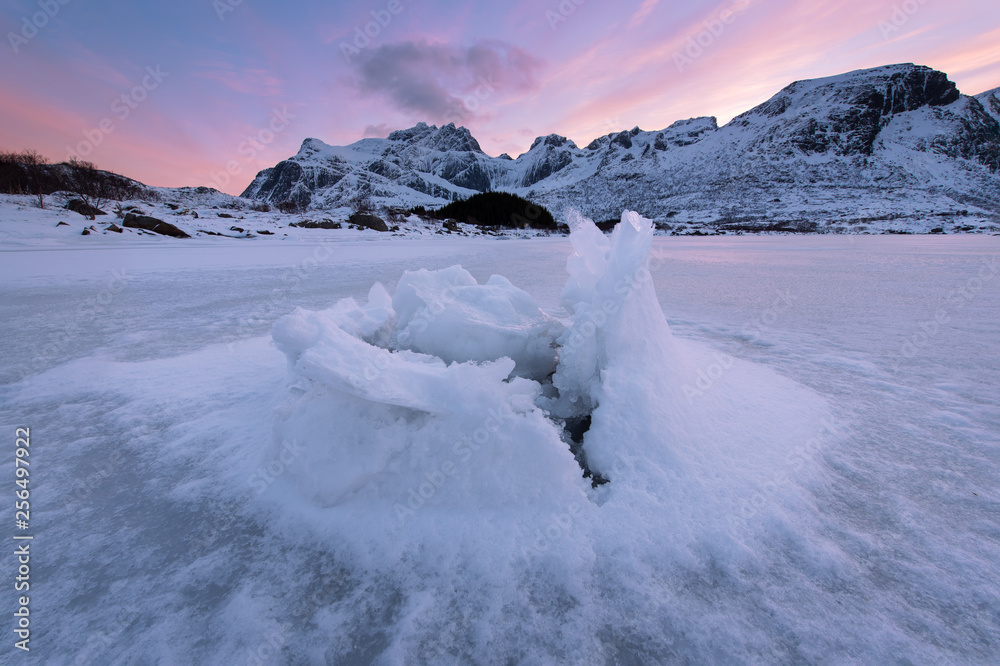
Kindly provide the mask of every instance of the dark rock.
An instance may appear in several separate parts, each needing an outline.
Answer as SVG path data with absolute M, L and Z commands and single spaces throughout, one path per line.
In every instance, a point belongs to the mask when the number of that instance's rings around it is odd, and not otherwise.
M 123 233 L 123 229 L 115 224 L 113 222 L 107 229 L 107 231 L 109 231 L 117 233 Z
M 273 232 L 266 230 L 258 230 L 257 233 L 261 235 L 273 235 Z
M 81 199 L 72 199 L 66 204 L 65 209 L 78 213 L 92 219 L 97 215 L 106 215 L 107 213 L 95 207 L 88 204 Z
M 91 230 L 88 228 L 84 228 L 82 234 L 82 235 L 86 236 L 91 234 Z
M 930 230 L 931 235 L 932 234 L 941 234 L 945 233 L 943 227 L 937 227 Z
M 69 226 L 69 224 L 65 222 L 61 221 L 57 223 L 56 227 L 63 226 Z
M 389 229 L 385 222 L 380 218 L 374 215 L 362 213 L 354 213 L 348 218 L 348 222 L 363 228 L 372 229 L 381 232 L 387 232 Z
M 234 216 L 228 213 L 223 213 L 221 212 L 216 215 L 220 218 L 233 218 Z
M 232 231 L 239 233 L 243 233 L 245 229 L 234 226 L 231 226 L 229 230 Z
M 305 228 L 339 229 L 343 228 L 341 222 L 335 222 L 325 217 L 323 220 L 319 221 L 304 220 L 297 223 L 293 222 L 289 224 L 290 227 Z
M 170 203 L 166 203 L 165 205 L 172 210 L 176 211 L 180 208 L 180 204 Z
M 165 235 L 177 238 L 189 238 L 190 236 L 176 226 L 153 217 L 128 213 L 125 217 L 123 223 L 123 227 L 141 229 L 151 231 L 158 234 Z
M 623 131 L 613 136 L 611 140 L 611 146 L 619 145 L 625 148 L 631 148 L 633 144 L 631 140 L 632 136 L 629 132 Z
M 450 232 L 459 232 L 460 228 L 458 224 L 458 221 L 453 218 L 449 218 L 444 221 L 443 226 L 444 229 Z

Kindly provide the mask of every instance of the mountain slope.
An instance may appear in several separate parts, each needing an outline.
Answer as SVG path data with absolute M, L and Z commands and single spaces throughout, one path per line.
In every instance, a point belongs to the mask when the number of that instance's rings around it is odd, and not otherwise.
M 987 113 L 1000 122 L 1000 87 L 981 93 L 975 96 L 975 97 L 983 106 Z
M 433 206 L 491 189 L 510 191 L 543 203 L 559 216 L 568 204 L 596 219 L 616 218 L 624 207 L 634 209 L 662 224 L 685 223 L 731 226 L 785 223 L 808 228 L 817 223 L 834 225 L 969 210 L 988 217 L 1000 217 L 1000 101 L 995 90 L 973 97 L 962 95 L 944 72 L 906 63 L 794 83 L 720 128 L 713 117 L 681 120 L 660 131 L 631 130 L 605 135 L 582 148 L 556 133 L 536 139 L 528 151 L 515 159 L 487 156 L 466 128 L 420 124 L 382 139 L 366 139 L 344 147 L 330 146 L 316 139 L 307 139 L 295 156 L 259 173 L 243 195 L 276 203 L 289 199 L 316 208 L 348 207 L 361 196 L 377 206 Z

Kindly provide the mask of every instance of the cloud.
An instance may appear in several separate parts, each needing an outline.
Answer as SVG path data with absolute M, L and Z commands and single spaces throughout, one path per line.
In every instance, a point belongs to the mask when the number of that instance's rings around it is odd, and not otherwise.
M 355 86 L 362 94 L 383 96 L 399 110 L 415 113 L 422 119 L 438 122 L 459 122 L 475 116 L 493 100 L 495 104 L 504 96 L 536 90 L 538 86 L 534 77 L 542 62 L 523 49 L 497 40 L 487 40 L 468 46 L 460 46 L 414 41 L 386 44 L 364 52 L 352 62 L 356 71 Z
M 386 138 L 391 131 L 387 123 L 381 123 L 376 125 L 367 125 L 364 129 L 363 136 L 366 138 L 372 137 L 377 138 Z
M 660 0 L 644 0 L 639 8 L 632 16 L 629 23 L 630 27 L 634 27 L 642 23 L 656 7 L 659 3 Z

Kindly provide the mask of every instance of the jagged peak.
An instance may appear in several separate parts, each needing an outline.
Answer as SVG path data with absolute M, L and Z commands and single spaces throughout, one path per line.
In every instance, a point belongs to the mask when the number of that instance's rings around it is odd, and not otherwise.
M 456 126 L 454 121 L 440 127 L 421 121 L 411 128 L 393 131 L 387 138 L 391 141 L 403 141 L 413 143 L 419 143 L 424 146 L 446 151 L 482 152 L 481 147 L 468 128 L 461 126 Z
M 544 136 L 540 136 L 535 139 L 529 148 L 529 152 L 540 145 L 549 146 L 557 148 L 566 145 L 572 148 L 577 148 L 574 142 L 563 136 L 554 133 Z
M 393 131 L 388 135 L 387 139 L 391 141 L 407 141 L 411 140 L 415 137 L 421 137 L 438 129 L 436 125 L 429 125 L 425 122 L 421 121 L 412 127 L 405 129 Z

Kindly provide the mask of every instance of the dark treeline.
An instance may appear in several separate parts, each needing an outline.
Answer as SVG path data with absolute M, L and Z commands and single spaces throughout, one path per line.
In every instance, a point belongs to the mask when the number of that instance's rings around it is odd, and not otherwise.
M 55 164 L 51 164 L 36 151 L 26 150 L 19 152 L 0 152 L 0 192 L 37 196 L 42 204 L 44 195 L 65 191 L 76 194 L 89 203 L 99 207 L 105 202 L 155 196 L 154 192 L 136 181 L 114 173 L 97 169 L 93 163 L 77 160 Z
M 557 230 L 558 226 L 551 213 L 543 207 L 515 194 L 500 192 L 484 192 L 472 196 L 467 199 L 452 202 L 437 210 L 427 213 L 440 220 L 453 218 L 461 222 L 487 227 L 525 228 Z

